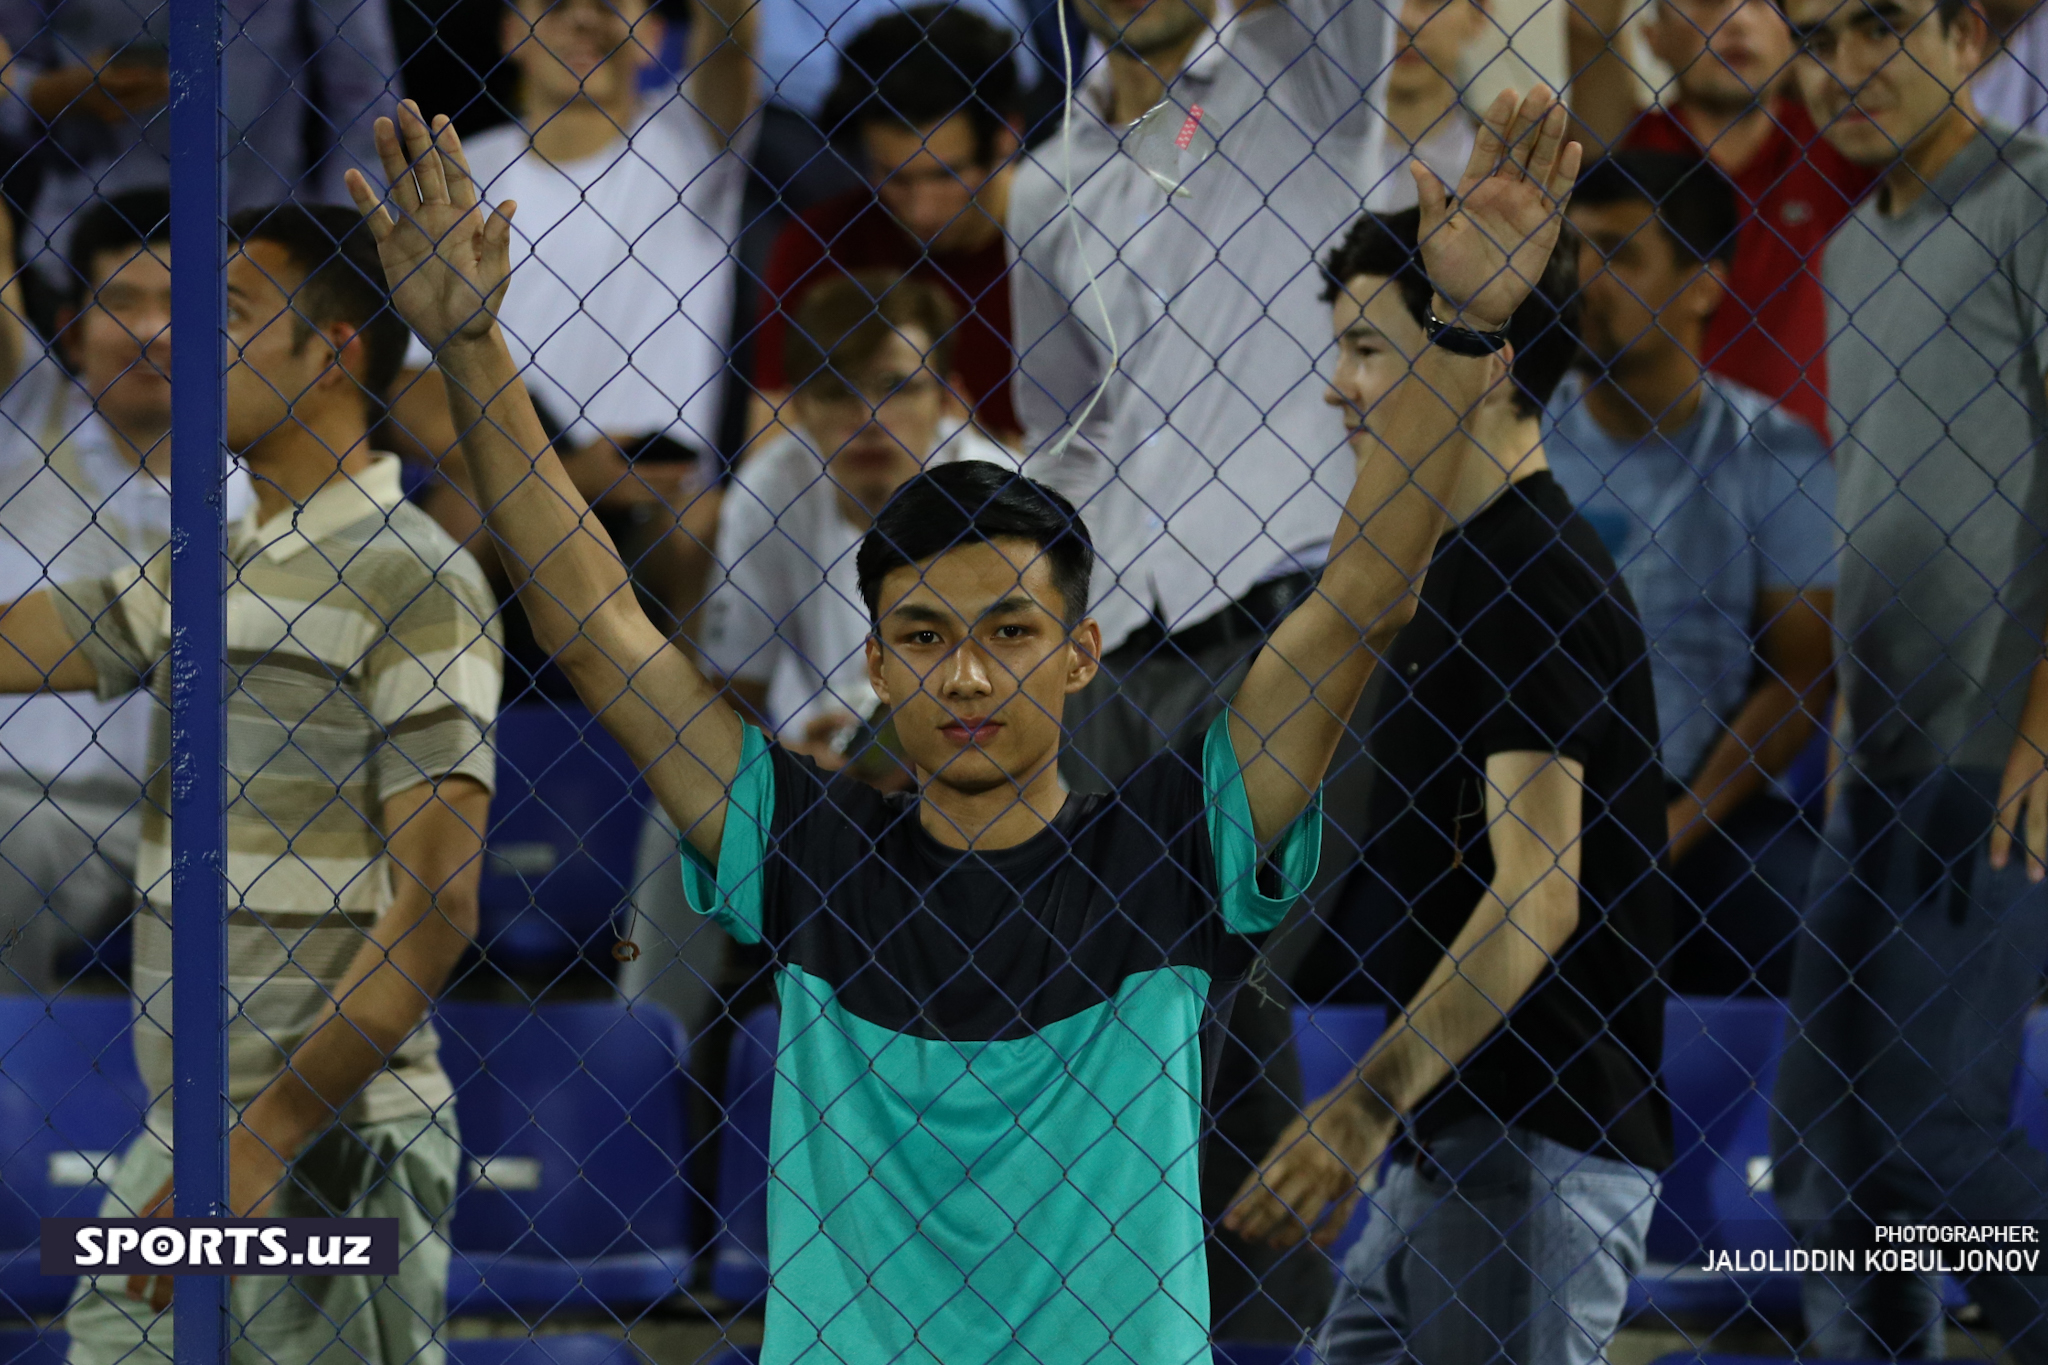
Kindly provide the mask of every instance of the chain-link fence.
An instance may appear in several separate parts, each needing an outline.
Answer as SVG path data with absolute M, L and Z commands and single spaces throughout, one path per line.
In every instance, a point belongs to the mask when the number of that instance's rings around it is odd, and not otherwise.
M 24 0 L 0 6 L 0 693 L 0 1362 L 577 1365 L 1254 1365 L 2048 1356 L 2048 1017 L 2036 1011 L 2048 955 L 2047 368 L 2048 29 L 2022 0 L 964 0 L 916 6 L 850 0 Z M 49 1219 L 345 1218 L 397 1240 L 391 1265 L 243 1263 L 243 1274 L 55 1274 Z

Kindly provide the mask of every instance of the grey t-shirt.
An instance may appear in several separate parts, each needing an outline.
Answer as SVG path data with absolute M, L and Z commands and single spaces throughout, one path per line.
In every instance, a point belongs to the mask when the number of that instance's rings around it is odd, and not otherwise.
M 1841 682 L 1856 736 L 1854 763 L 1873 779 L 1912 776 L 1943 764 L 1998 768 L 2005 762 L 2048 617 L 2048 479 L 2043 475 L 2041 442 L 2048 419 L 2041 352 L 2048 284 L 2048 141 L 1993 126 L 1938 174 L 1921 197 L 1896 217 L 1880 214 L 1875 194 L 1842 226 L 1824 256 L 1823 281 L 1829 302 L 1829 369 L 1839 487 L 1838 518 L 1846 535 L 1837 611 Z

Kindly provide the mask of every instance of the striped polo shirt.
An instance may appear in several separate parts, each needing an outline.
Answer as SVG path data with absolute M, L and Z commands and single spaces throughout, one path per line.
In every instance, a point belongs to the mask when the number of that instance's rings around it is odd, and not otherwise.
M 228 977 L 236 1008 L 227 1037 L 230 1097 L 246 1101 L 267 1084 L 321 1009 L 393 892 L 378 819 L 384 801 L 420 783 L 458 774 L 492 785 L 495 759 L 486 737 L 500 694 L 502 667 L 493 597 L 475 560 L 401 494 L 398 459 L 382 455 L 368 470 L 333 481 L 304 504 L 259 524 L 253 508 L 229 533 L 233 577 L 225 598 L 228 666 L 235 677 L 227 705 Z M 57 586 L 52 594 L 68 628 L 96 669 L 100 694 L 111 698 L 153 679 L 159 697 L 168 700 L 169 556 L 159 554 L 145 567 Z M 142 1018 L 135 1034 L 142 1075 L 154 1094 L 166 1097 L 171 1078 L 171 943 L 168 709 L 160 709 L 151 739 L 150 779 L 137 876 L 145 901 L 136 921 L 134 983 Z M 423 1025 L 345 1112 L 347 1122 L 373 1122 L 428 1113 L 451 1098 L 431 1028 Z

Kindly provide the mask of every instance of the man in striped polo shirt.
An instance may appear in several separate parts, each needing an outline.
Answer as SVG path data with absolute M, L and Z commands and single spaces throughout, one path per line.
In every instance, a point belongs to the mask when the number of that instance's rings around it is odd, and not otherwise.
M 238 1359 L 309 1360 L 334 1347 L 362 1361 L 436 1365 L 449 1257 L 444 1235 L 459 1163 L 448 1087 L 425 1013 L 474 933 L 482 838 L 495 765 L 486 738 L 502 685 L 492 599 L 476 562 L 402 496 L 397 459 L 370 450 L 368 426 L 408 339 L 388 307 L 374 244 L 347 210 L 289 205 L 237 217 L 226 275 L 229 331 L 238 358 L 227 379 L 227 436 L 255 485 L 256 508 L 230 530 L 228 758 L 228 973 L 237 1008 L 228 1031 L 229 1089 L 241 1118 L 230 1134 L 230 1204 L 237 1215 L 398 1217 L 405 1255 L 397 1278 L 238 1279 L 230 1292 Z M 31 594 L 0 613 L 0 691 L 168 688 L 168 554 L 140 567 Z M 155 728 L 138 876 L 145 903 L 136 927 L 137 1058 L 156 1101 L 149 1129 L 124 1153 L 102 1212 L 111 1217 L 170 1212 L 171 970 L 167 711 Z M 72 1362 L 168 1362 L 170 1281 L 83 1281 L 68 1314 Z

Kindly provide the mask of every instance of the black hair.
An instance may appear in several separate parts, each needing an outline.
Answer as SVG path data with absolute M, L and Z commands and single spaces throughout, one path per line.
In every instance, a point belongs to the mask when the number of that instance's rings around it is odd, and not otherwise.
M 1583 172 L 1573 192 L 1573 202 L 1593 207 L 1637 201 L 1651 206 L 1662 229 L 1680 255 L 1698 264 L 1732 259 L 1741 222 L 1734 189 L 1723 173 L 1703 158 L 1674 153 L 1624 149 L 1597 160 Z
M 168 247 L 170 240 L 170 194 L 166 188 L 133 190 L 94 201 L 79 217 L 69 238 L 69 266 L 73 277 L 71 298 L 75 307 L 83 308 L 94 291 L 102 256 L 118 253 L 124 261 L 150 247 Z
M 860 31 L 840 52 L 839 77 L 823 108 L 820 124 L 830 138 L 853 134 L 866 122 L 887 119 L 915 129 L 927 128 L 964 112 L 973 128 L 977 153 L 984 164 L 994 164 L 997 136 L 1019 113 L 1015 34 L 972 11 L 953 4 L 923 4 L 881 17 Z
M 919 564 L 956 547 L 1008 539 L 1028 540 L 1043 555 L 1063 604 L 1062 620 L 1070 628 L 1085 617 L 1096 553 L 1084 520 L 1060 493 L 1007 467 L 986 461 L 963 461 L 936 466 L 907 481 L 891 498 L 861 542 L 856 560 L 859 589 L 873 621 L 880 622 L 882 580 L 895 569 Z
M 342 206 L 288 202 L 236 212 L 227 225 L 232 244 L 263 242 L 282 247 L 303 276 L 295 288 L 287 289 L 301 340 L 317 328 L 340 322 L 356 328 L 364 347 L 364 365 L 358 381 L 370 403 L 373 422 L 402 365 L 409 343 L 410 331 L 390 305 L 389 289 L 373 236 L 357 211 Z
M 1509 374 L 1518 388 L 1513 400 L 1516 412 L 1524 418 L 1539 416 L 1562 377 L 1579 358 L 1577 334 L 1580 310 L 1575 249 L 1563 238 L 1528 295 L 1504 329 L 1514 352 Z M 1359 219 L 1325 261 L 1324 301 L 1334 301 L 1351 279 L 1361 275 L 1389 278 L 1418 325 L 1424 325 L 1433 291 L 1418 249 L 1419 209 L 1390 214 L 1368 213 Z

